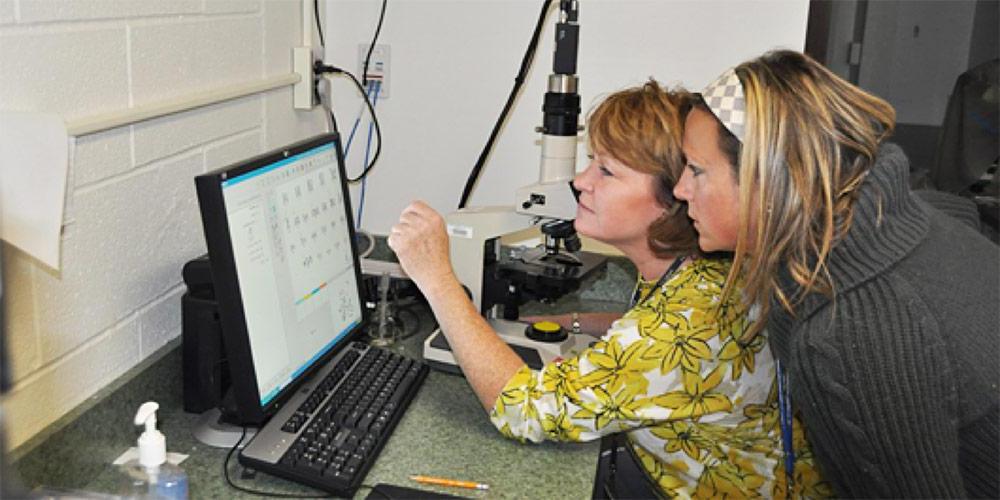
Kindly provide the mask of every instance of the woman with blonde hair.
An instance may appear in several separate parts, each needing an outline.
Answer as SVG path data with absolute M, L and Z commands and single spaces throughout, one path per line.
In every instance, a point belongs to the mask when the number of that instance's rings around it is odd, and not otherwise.
M 747 345 L 738 344 L 748 325 L 740 300 L 719 300 L 730 261 L 702 258 L 697 253 L 697 239 L 682 205 L 673 198 L 672 189 L 684 166 L 679 142 L 685 95 L 666 91 L 654 81 L 610 95 L 589 115 L 589 143 L 593 160 L 573 181 L 580 194 L 575 226 L 578 232 L 613 245 L 634 263 L 639 273 L 631 307 L 593 346 L 576 355 L 532 370 L 502 341 L 467 298 L 451 267 L 442 216 L 420 201 L 407 206 L 388 238 L 404 269 L 426 296 L 465 376 L 502 435 L 522 441 L 588 441 L 624 432 L 627 445 L 612 447 L 607 476 L 598 479 L 595 495 L 631 498 L 656 496 L 738 497 L 785 496 L 786 478 L 778 429 L 774 361 L 763 337 Z M 824 496 L 829 487 L 819 479 L 800 431 L 796 444 L 795 496 Z
M 1000 277 L 997 247 L 974 230 L 926 204 L 909 192 L 907 159 L 899 148 L 885 142 L 894 129 L 894 111 L 886 102 L 847 83 L 804 54 L 778 50 L 730 69 L 708 87 L 686 120 L 683 145 L 688 165 L 674 192 L 687 203 L 703 251 L 734 251 L 734 262 L 725 288 L 728 295 L 737 294 L 762 317 L 741 340 L 750 342 L 765 329 L 778 362 L 782 417 L 801 416 L 821 471 L 839 497 L 999 497 L 998 385 Z

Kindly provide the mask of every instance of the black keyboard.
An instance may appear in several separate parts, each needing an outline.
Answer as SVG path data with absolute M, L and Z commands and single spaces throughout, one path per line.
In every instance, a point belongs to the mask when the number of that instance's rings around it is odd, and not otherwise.
M 310 394 L 288 415 L 289 411 L 279 412 L 274 421 L 269 423 L 239 455 L 240 463 L 258 470 L 324 490 L 339 496 L 353 496 L 427 374 L 428 368 L 419 362 L 386 350 L 355 342 L 337 361 L 333 368 L 314 385 Z

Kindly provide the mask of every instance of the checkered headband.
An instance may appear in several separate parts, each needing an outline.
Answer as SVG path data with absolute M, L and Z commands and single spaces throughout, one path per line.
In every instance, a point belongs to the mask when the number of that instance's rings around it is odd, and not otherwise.
M 702 96 L 709 109 L 720 121 L 740 142 L 744 142 L 746 123 L 746 101 L 742 85 L 733 68 L 725 72 L 703 90 Z

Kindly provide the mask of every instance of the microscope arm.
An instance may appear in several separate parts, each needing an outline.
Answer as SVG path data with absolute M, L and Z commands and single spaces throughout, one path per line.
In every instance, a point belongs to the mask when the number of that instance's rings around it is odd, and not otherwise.
M 577 91 L 578 79 L 576 74 L 579 36 L 577 0 L 561 0 L 560 5 L 560 18 L 555 30 L 555 48 L 553 62 L 553 71 L 548 80 L 548 85 L 543 104 L 543 125 L 537 129 L 541 132 L 541 153 L 538 182 L 519 188 L 515 194 L 515 207 L 520 213 L 545 218 L 568 220 L 575 218 L 577 200 L 571 184 L 576 172 L 577 133 L 579 129 L 580 97 Z

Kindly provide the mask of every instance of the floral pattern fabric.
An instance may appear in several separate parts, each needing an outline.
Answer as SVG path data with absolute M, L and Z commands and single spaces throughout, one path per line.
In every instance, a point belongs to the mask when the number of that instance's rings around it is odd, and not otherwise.
M 736 297 L 722 303 L 722 290 L 730 261 L 702 259 L 689 262 L 655 291 L 652 283 L 639 281 L 639 297 L 647 297 L 616 321 L 604 336 L 580 355 L 548 364 L 538 372 L 523 366 L 505 385 L 491 412 L 491 421 L 505 436 L 522 441 L 589 441 L 614 432 L 625 431 L 643 467 L 665 495 L 673 497 L 787 497 L 786 482 L 776 394 L 775 364 L 764 333 L 745 346 L 738 341 L 748 326 L 744 309 Z M 795 454 L 794 497 L 822 497 L 831 495 L 828 485 L 820 479 L 799 422 L 793 426 Z

